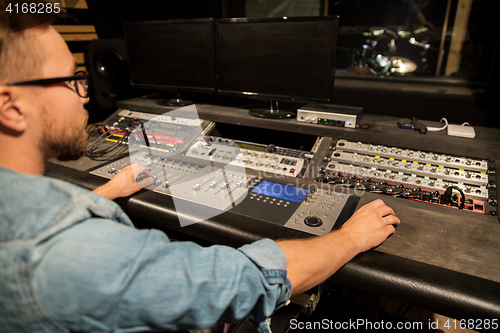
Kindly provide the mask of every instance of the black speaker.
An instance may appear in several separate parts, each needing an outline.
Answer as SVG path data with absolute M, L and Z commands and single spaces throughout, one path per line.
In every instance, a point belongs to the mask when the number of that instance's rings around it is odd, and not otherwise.
M 88 70 L 91 76 L 91 84 L 90 93 L 91 103 L 103 109 L 111 109 L 116 108 L 116 101 L 127 98 L 131 89 L 128 71 L 127 55 L 125 43 L 123 39 L 98 39 L 90 42 L 87 47 L 87 57 L 89 66 Z

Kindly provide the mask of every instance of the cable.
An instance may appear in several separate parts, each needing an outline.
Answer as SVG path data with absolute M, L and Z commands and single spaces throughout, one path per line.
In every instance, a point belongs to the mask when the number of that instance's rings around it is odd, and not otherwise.
M 460 192 L 461 196 L 460 204 L 458 208 L 462 210 L 464 209 L 465 205 L 465 195 L 462 189 L 457 186 L 453 185 L 450 185 L 443 194 L 441 198 L 441 203 L 443 204 L 447 204 L 451 201 L 453 189 L 455 189 Z
M 445 125 L 444 126 L 440 128 L 434 127 L 428 127 L 427 130 L 430 131 L 440 131 L 446 129 L 448 126 L 448 122 L 446 118 L 443 118 L 439 121 L 441 122 L 445 121 Z
M 112 159 L 122 154 L 126 151 L 128 147 L 126 143 L 130 134 L 130 130 L 126 129 L 122 130 L 115 129 L 110 131 L 104 126 L 98 126 L 93 128 L 88 131 L 88 142 L 90 142 L 94 132 L 105 128 L 106 130 L 95 140 L 91 146 L 87 149 L 86 156 L 93 160 L 100 161 L 104 161 Z M 112 143 L 108 139 L 112 137 L 117 133 L 121 133 L 125 132 L 120 138 L 116 140 Z
M 368 124 L 357 124 L 356 127 L 358 129 L 369 129 L 371 126 Z

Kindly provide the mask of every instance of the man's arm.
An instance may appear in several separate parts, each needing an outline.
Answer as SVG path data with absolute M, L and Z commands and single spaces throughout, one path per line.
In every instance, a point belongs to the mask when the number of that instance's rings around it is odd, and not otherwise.
M 344 225 L 341 229 L 324 236 L 303 240 L 291 240 L 279 241 L 278 245 L 284 250 L 287 260 L 287 276 L 292 286 L 292 294 L 298 294 L 311 288 L 325 280 L 360 252 L 366 251 L 382 243 L 387 237 L 395 232 L 394 224 L 399 224 L 400 220 L 395 215 L 393 210 L 384 204 L 382 200 L 378 199 L 360 208 Z
M 150 185 L 153 181 L 153 175 L 144 167 L 138 164 L 134 164 L 124 168 L 105 184 L 95 189 L 93 192 L 111 200 L 121 197 L 126 197 Z M 147 177 L 136 184 L 136 179 L 137 175 L 141 174 L 144 173 Z
M 419 22 L 420 25 L 424 27 L 427 27 L 433 30 L 434 26 L 431 22 L 427 21 L 425 15 L 420 11 L 416 13 L 414 17 L 417 22 Z

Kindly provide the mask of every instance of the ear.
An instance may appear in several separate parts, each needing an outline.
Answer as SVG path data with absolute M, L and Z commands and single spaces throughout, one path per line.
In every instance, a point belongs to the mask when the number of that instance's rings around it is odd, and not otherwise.
M 0 125 L 13 131 L 20 133 L 25 131 L 27 126 L 25 115 L 22 108 L 17 101 L 16 96 L 10 86 L 0 85 Z

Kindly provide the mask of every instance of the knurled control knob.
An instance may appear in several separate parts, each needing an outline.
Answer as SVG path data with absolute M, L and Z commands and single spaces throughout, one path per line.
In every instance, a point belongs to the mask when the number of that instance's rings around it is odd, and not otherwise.
M 318 216 L 312 215 L 313 216 L 308 216 L 304 219 L 304 223 L 308 226 L 313 227 L 318 227 L 322 225 L 322 220 Z

